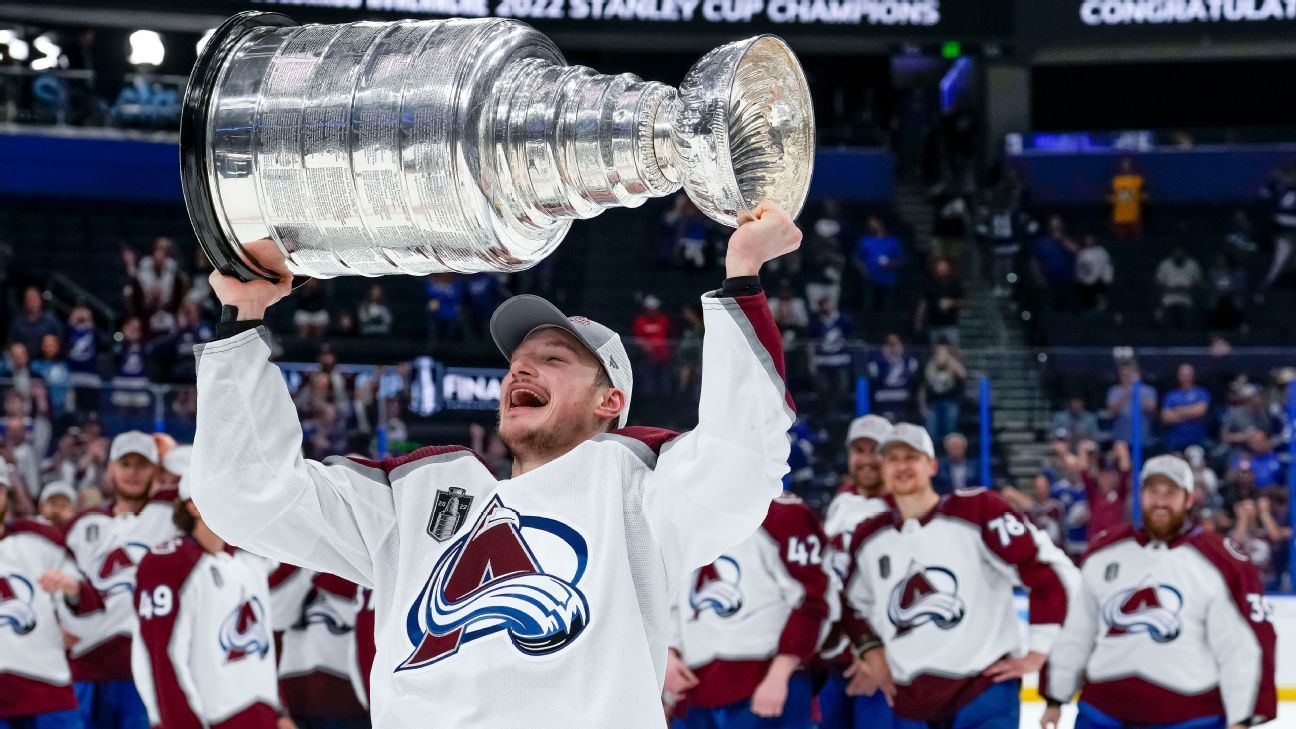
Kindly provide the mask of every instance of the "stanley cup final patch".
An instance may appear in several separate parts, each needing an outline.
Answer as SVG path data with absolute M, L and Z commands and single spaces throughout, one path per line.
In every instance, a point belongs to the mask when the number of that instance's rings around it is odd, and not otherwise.
M 438 490 L 426 532 L 437 541 L 447 541 L 462 527 L 470 510 L 474 497 L 467 494 L 463 488 L 451 487 L 447 490 Z

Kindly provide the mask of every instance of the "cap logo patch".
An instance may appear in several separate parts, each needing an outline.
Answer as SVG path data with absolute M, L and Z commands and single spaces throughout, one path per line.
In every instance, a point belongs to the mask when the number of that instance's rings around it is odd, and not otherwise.
M 579 324 L 586 325 L 592 324 L 591 320 L 585 317 L 581 316 L 568 316 L 569 321 Z

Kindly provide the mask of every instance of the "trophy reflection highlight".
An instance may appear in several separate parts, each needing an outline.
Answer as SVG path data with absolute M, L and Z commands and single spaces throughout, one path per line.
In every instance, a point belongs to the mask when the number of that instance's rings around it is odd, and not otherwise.
M 201 53 L 186 94 L 181 141 L 184 196 L 201 243 L 217 269 L 245 280 L 275 277 L 244 250 L 244 243 L 272 237 L 293 273 L 318 277 L 521 270 L 536 264 L 562 241 L 572 221 L 673 193 L 682 187 L 705 214 L 732 227 L 766 197 L 796 216 L 805 201 L 814 158 L 814 123 L 807 83 L 795 57 L 782 39 L 767 34 L 716 48 L 697 62 L 677 89 L 629 74 L 607 75 L 567 64 L 552 41 L 522 22 L 504 19 L 461 19 L 298 26 L 282 14 L 246 12 L 225 21 Z

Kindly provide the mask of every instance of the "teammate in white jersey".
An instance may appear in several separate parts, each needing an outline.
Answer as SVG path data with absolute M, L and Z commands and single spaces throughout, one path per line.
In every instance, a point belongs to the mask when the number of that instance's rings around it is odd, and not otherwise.
M 135 682 L 148 711 L 150 726 L 168 729 L 293 729 L 290 719 L 279 725 L 280 707 L 267 575 L 274 563 L 228 546 L 208 528 L 187 493 L 188 476 L 180 481 L 180 500 L 174 508 L 174 521 L 182 534 L 154 546 L 138 565 L 134 604 L 139 620 L 132 645 L 132 667 Z
M 136 620 L 132 600 L 137 564 L 152 546 L 178 534 L 171 515 L 177 492 L 173 489 L 153 493 L 159 458 L 155 438 L 140 431 L 130 431 L 117 435 L 110 447 L 109 473 L 115 492 L 114 498 L 99 507 L 82 512 L 67 527 L 66 542 L 82 571 L 104 596 L 105 610 L 86 616 L 64 616 L 64 626 L 76 639 L 69 652 L 79 705 L 85 725 L 97 729 L 148 729 L 148 718 L 131 677 L 131 638 Z
M 885 418 L 871 414 L 853 419 L 847 431 L 848 474 L 827 510 L 824 528 L 830 541 L 829 558 L 833 570 L 834 584 L 830 599 L 835 617 L 841 618 L 841 584 L 845 579 L 850 557 L 850 541 L 856 527 L 866 519 L 890 509 L 883 497 L 887 491 L 882 476 L 878 446 L 889 434 L 892 425 Z M 865 729 L 891 725 L 893 713 L 884 696 L 876 691 L 868 695 L 848 696 L 847 689 L 849 682 L 867 669 L 862 660 L 854 657 L 849 640 L 838 623 L 825 645 L 822 655 L 829 675 L 819 694 L 823 729 Z
M 686 701 L 685 729 L 705 729 L 752 724 L 759 716 L 765 729 L 810 729 L 813 690 L 807 670 L 827 630 L 829 578 L 825 561 L 825 538 L 815 514 L 795 495 L 787 494 L 773 501 L 762 527 L 743 542 L 731 548 L 711 564 L 697 570 L 680 590 L 672 615 L 675 625 L 666 688 Z
M 1275 718 L 1275 631 L 1258 572 L 1244 552 L 1220 536 L 1189 523 L 1194 488 L 1191 465 L 1175 456 L 1163 455 L 1147 461 L 1140 476 L 1143 526 L 1124 525 L 1104 532 L 1093 539 L 1083 563 L 1080 596 L 1051 652 L 1040 686 L 1051 702 L 1041 726 L 1056 726 L 1061 704 L 1081 692 L 1076 729 L 1120 729 L 1131 726 L 1188 729 L 1218 729 L 1256 725 Z
M 996 494 L 982 489 L 961 490 L 941 497 L 930 483 L 937 467 L 932 440 L 923 427 L 900 422 L 880 446 L 891 509 L 862 523 L 855 532 L 851 565 L 846 584 L 846 629 L 877 681 L 892 700 L 901 727 L 924 722 L 967 728 L 1016 729 L 1020 719 L 1020 677 L 1039 670 L 1061 626 L 1078 583 L 1078 572 L 1063 553 Z M 1024 641 L 1013 604 L 1013 588 L 1019 585 L 1029 589 L 1029 634 Z
M 76 700 L 54 605 L 60 600 L 68 611 L 87 613 L 102 609 L 99 593 L 84 579 L 64 547 L 61 533 L 51 525 L 24 519 L 8 520 L 10 485 L 4 465 L 0 459 L 0 729 L 81 729 L 82 725 L 76 710 Z
M 757 530 L 786 473 L 793 405 L 785 386 L 780 336 L 756 276 L 763 262 L 797 249 L 801 235 L 784 211 L 762 202 L 755 219 L 741 225 L 728 242 L 724 288 L 701 297 L 706 328 L 698 428 L 683 436 L 653 428 L 624 428 L 633 387 L 629 360 L 616 333 L 583 317 L 567 317 L 539 297 L 518 296 L 502 304 L 490 322 L 493 339 L 510 361 L 500 402 L 500 436 L 515 457 L 511 479 L 497 480 L 473 452 L 457 447 L 428 448 L 381 462 L 339 458 L 320 463 L 301 458 L 302 432 L 289 394 L 258 326 L 267 306 L 290 292 L 290 280 L 243 282 L 213 274 L 213 289 L 229 309 L 219 338 L 198 350 L 198 423 L 192 463 L 195 499 L 212 528 L 232 543 L 276 559 L 340 576 L 375 590 L 377 647 L 371 683 L 374 724 L 389 729 L 436 725 L 466 729 L 524 726 L 534 729 L 660 729 L 670 595 L 678 582 Z M 286 272 L 269 247 L 257 253 L 262 264 Z

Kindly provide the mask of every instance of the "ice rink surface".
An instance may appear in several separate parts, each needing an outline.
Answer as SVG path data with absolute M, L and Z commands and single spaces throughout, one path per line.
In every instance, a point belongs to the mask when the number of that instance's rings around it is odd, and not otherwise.
M 1268 729 L 1296 729 L 1296 701 L 1289 701 L 1280 703 L 1278 718 L 1262 726 Z M 1042 701 L 1023 702 L 1021 716 L 1021 729 L 1039 729 L 1039 720 L 1046 706 Z M 1064 708 L 1060 729 L 1071 729 L 1074 723 L 1075 713 L 1075 706 L 1071 704 Z

